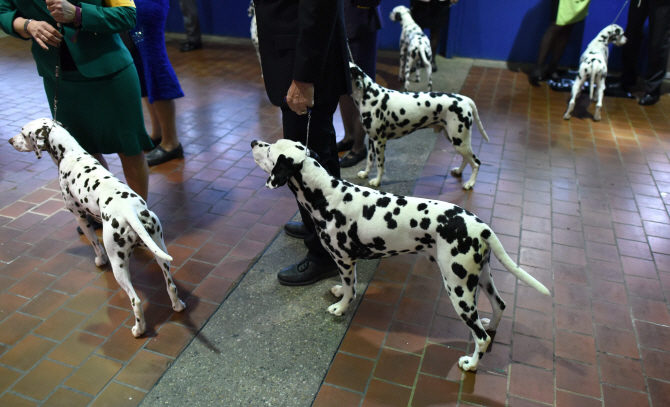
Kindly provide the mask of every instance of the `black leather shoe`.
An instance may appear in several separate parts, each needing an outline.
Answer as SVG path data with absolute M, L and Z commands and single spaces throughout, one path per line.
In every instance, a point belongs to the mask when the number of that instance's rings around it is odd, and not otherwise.
M 98 222 L 92 217 L 89 215 L 87 215 L 87 221 L 92 225 L 94 230 L 97 230 L 102 228 L 102 224 Z M 84 233 L 82 229 L 78 226 L 77 229 L 78 234 L 83 235 Z
M 184 155 L 182 147 L 180 143 L 177 148 L 167 151 L 159 145 L 148 153 L 146 156 L 148 165 L 153 166 L 164 163 L 177 158 L 182 158 Z
M 350 150 L 340 161 L 340 167 L 345 168 L 350 167 L 355 165 L 367 157 L 367 152 L 364 148 L 360 153 L 355 153 Z
M 542 74 L 542 70 L 538 68 L 536 68 L 529 74 L 528 78 L 529 82 L 532 86 L 539 87 L 540 85 L 540 81 L 544 80 L 543 79 Z
M 604 94 L 605 96 L 609 96 L 625 98 L 636 98 L 630 93 L 630 88 L 624 85 L 620 82 L 618 82 L 606 87 Z
M 200 42 L 194 42 L 186 41 L 181 44 L 180 49 L 181 52 L 187 52 L 200 49 L 202 48 L 202 43 Z
M 341 141 L 337 142 L 337 152 L 344 152 L 349 151 L 352 147 L 354 143 L 354 140 L 350 140 L 347 142 Z
M 290 286 L 301 286 L 313 284 L 323 279 L 339 275 L 338 267 L 331 262 L 324 264 L 320 264 L 310 260 L 307 257 L 297 263 L 281 270 L 278 274 L 277 277 L 281 285 Z
M 656 104 L 659 100 L 660 99 L 660 95 L 656 95 L 646 94 L 643 98 L 638 101 L 639 105 L 646 106 L 652 105 Z
M 157 139 L 156 140 L 152 139 L 151 140 L 153 144 L 154 147 L 143 151 L 148 152 L 149 152 L 153 150 L 155 148 L 160 145 L 162 141 L 162 137 L 161 137 Z
M 304 239 L 307 235 L 307 231 L 305 226 L 303 222 L 290 221 L 285 224 L 284 228 L 287 235 L 295 238 Z

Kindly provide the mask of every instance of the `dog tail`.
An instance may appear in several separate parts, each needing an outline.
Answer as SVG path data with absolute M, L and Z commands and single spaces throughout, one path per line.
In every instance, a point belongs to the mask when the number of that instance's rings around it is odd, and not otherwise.
M 478 114 L 478 111 L 475 103 L 470 98 L 470 102 L 473 114 L 474 119 L 477 124 L 479 130 L 482 135 L 487 142 L 489 142 L 489 138 L 487 134 L 484 129 L 483 125 Z
M 136 212 L 133 211 L 132 215 L 125 218 L 128 223 L 137 234 L 142 241 L 151 252 L 158 257 L 164 260 L 171 261 L 174 259 L 158 247 L 151 237 L 147 232 L 142 224 L 139 219 Z
M 549 296 L 550 294 L 549 290 L 542 284 L 515 263 L 508 255 L 496 235 L 489 229 L 487 229 L 482 233 L 482 237 L 488 244 L 496 258 L 500 261 L 503 266 L 517 278 L 543 294 Z M 490 236 L 486 238 L 484 237 L 486 232 L 490 232 Z

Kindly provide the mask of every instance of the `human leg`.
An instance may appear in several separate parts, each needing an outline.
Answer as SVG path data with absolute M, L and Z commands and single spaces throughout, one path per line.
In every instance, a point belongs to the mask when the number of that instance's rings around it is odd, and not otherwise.
M 661 92 L 661 85 L 666 76 L 668 59 L 670 48 L 670 5 L 667 1 L 655 0 L 649 0 L 649 45 L 647 71 L 646 76 L 645 96 L 650 96 L 648 104 L 653 104 L 657 102 Z
M 142 100 L 144 105 L 149 113 L 151 125 L 152 127 L 150 136 L 154 144 L 162 139 L 162 131 L 160 123 L 153 104 L 149 103 L 148 97 L 143 97 Z
M 307 128 L 308 116 L 295 114 L 287 107 L 282 107 L 282 120 L 285 139 L 301 142 L 318 155 L 319 162 L 331 175 L 340 178 L 339 164 L 335 139 L 335 132 L 332 121 L 337 105 L 337 101 L 313 107 L 310 116 L 309 140 L 307 140 Z M 310 214 L 305 208 L 299 207 L 302 219 L 307 232 L 304 241 L 308 249 L 308 255 L 299 262 L 280 271 L 277 277 L 282 285 L 304 285 L 311 284 L 324 278 L 339 274 L 337 266 L 321 243 Z
M 647 0 L 643 0 L 638 8 L 637 2 L 633 2 L 629 7 L 628 18 L 624 35 L 628 39 L 622 48 L 622 63 L 621 84 L 623 88 L 629 89 L 637 84 L 637 69 L 639 53 L 643 37 L 643 28 L 648 15 L 648 4 Z
M 361 124 L 358 110 L 355 105 L 352 98 L 348 95 L 341 95 L 339 105 L 345 132 L 345 136 L 341 143 L 349 141 L 353 143 L 349 152 L 344 156 L 340 162 L 340 166 L 344 168 L 353 166 L 366 157 L 366 150 L 364 142 L 366 133 Z
M 180 0 L 179 2 L 183 17 L 186 34 L 186 41 L 182 43 L 180 50 L 186 52 L 201 48 L 201 35 L 197 4 L 197 0 Z
M 146 157 L 142 151 L 138 154 L 129 156 L 122 153 L 118 153 L 126 180 L 128 186 L 146 201 L 148 196 L 148 186 L 149 174 Z
M 173 99 L 156 100 L 150 105 L 155 116 L 156 121 L 162 135 L 162 139 L 159 145 L 147 154 L 146 159 L 150 166 L 161 164 L 174 159 L 183 157 L 183 148 L 179 142 L 176 130 L 175 109 L 175 104 Z M 154 119 L 152 115 L 152 127 Z

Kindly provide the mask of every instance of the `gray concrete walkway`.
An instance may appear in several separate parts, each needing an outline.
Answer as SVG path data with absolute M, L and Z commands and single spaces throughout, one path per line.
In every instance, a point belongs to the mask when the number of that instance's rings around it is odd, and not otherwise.
M 276 279 L 276 272 L 303 257 L 306 251 L 302 242 L 280 233 L 217 311 L 144 399 L 141 406 L 310 406 L 314 399 L 379 261 L 361 261 L 358 265 L 358 298 L 343 317 L 334 317 L 325 310 L 336 299 L 328 292 L 331 286 L 338 283 L 339 278 L 334 278 L 306 287 L 286 287 L 279 285 Z M 381 188 L 385 191 L 403 195 L 410 195 L 438 136 L 428 129 L 390 143 L 387 152 L 387 170 Z M 438 71 L 433 75 L 434 91 L 459 92 L 474 60 L 469 59 L 450 59 L 438 58 Z M 367 182 L 356 177 L 364 162 L 352 168 L 342 169 L 343 178 L 360 185 Z

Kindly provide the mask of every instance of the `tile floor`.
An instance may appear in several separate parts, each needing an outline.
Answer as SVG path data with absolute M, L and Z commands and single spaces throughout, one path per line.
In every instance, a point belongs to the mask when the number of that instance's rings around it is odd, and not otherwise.
M 593 122 L 588 114 L 565 122 L 562 118 L 569 94 L 529 86 L 525 75 L 501 69 L 474 66 L 460 92 L 474 99 L 491 142 L 481 144 L 475 152 L 483 162 L 475 190 L 466 193 L 447 171 L 461 160 L 444 139 L 439 139 L 414 190 L 415 195 L 457 203 L 491 224 L 511 257 L 552 291 L 552 298 L 545 297 L 514 278 L 497 261 L 493 261 L 493 278 L 507 306 L 490 353 L 485 355 L 476 374 L 462 372 L 457 366 L 458 357 L 474 352 L 469 330 L 459 319 L 441 285 L 438 268 L 423 257 L 399 257 L 382 260 L 315 400 L 314 407 L 342 405 L 371 406 L 448 406 L 465 405 L 500 406 L 656 406 L 670 406 L 670 219 L 667 206 L 670 202 L 670 98 L 666 94 L 657 106 L 642 108 L 633 100 L 606 98 L 602 122 Z M 491 308 L 483 295 L 477 306 L 485 317 Z
M 508 306 L 490 353 L 485 356 L 477 374 L 463 374 L 454 363 L 473 346 L 444 294 L 436 267 L 421 257 L 406 256 L 382 260 L 313 406 L 427 406 L 432 405 L 537 406 L 662 406 L 670 404 L 670 234 L 666 195 L 670 190 L 670 99 L 665 95 L 657 106 L 642 108 L 630 100 L 606 99 L 602 123 L 585 118 L 562 121 L 567 95 L 528 86 L 525 76 L 497 68 L 473 67 L 462 92 L 475 100 L 491 142 L 481 144 L 475 135 L 476 153 L 484 163 L 474 192 L 465 192 L 447 170 L 460 160 L 446 141 L 440 138 L 415 188 L 415 195 L 450 200 L 474 212 L 493 227 L 511 256 L 552 291 L 552 298 L 543 298 L 493 263 L 495 282 Z M 279 114 L 266 100 L 253 47 L 234 43 L 210 44 L 205 50 L 181 55 L 170 42 L 170 57 L 188 97 L 178 102 L 180 136 L 187 158 L 152 169 L 149 204 L 162 220 L 180 294 L 188 306 L 185 314 L 172 313 L 159 269 L 143 249 L 136 252 L 132 259 L 133 283 L 145 305 L 149 333 L 139 340 L 130 335 L 130 307 L 109 270 L 95 268 L 89 242 L 77 235 L 71 215 L 62 210 L 53 163 L 15 152 L 7 143 L 0 146 L 0 405 L 136 406 L 297 208 L 287 190 L 265 190 L 263 175 L 250 158 L 248 144 L 251 139 L 275 140 L 281 136 Z M 48 115 L 47 104 L 25 42 L 2 37 L 0 47 L 0 133 L 7 139 L 29 120 Z M 380 62 L 391 86 L 396 61 Z M 110 160 L 113 172 L 120 173 L 119 160 Z M 480 301 L 482 313 L 489 307 Z

